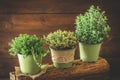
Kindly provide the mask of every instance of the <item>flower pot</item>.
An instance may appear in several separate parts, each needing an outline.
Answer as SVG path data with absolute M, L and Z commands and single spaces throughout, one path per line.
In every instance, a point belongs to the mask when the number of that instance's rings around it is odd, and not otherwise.
M 75 48 L 74 49 L 62 50 L 55 50 L 51 48 L 50 47 L 52 59 L 54 67 L 63 69 L 66 68 L 72 67 L 72 61 L 74 60 Z
M 93 45 L 83 44 L 84 43 L 79 43 L 80 57 L 81 60 L 85 62 L 96 62 L 98 59 L 101 46 L 102 43 Z
M 39 73 L 41 69 L 36 63 L 34 60 L 32 55 L 29 55 L 25 57 L 23 55 L 19 54 L 18 53 L 18 58 L 20 66 L 21 72 L 27 74 L 35 74 Z M 41 57 L 38 57 L 37 60 L 39 60 L 40 65 L 41 63 Z

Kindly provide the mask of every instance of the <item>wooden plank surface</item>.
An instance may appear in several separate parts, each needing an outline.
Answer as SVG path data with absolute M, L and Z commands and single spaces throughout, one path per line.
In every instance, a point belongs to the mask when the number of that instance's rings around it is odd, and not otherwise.
M 32 30 L 36 29 L 37 30 L 41 30 L 42 32 L 42 29 L 46 29 L 50 30 L 51 28 L 51 30 L 55 28 L 57 29 L 61 29 L 68 28 L 69 30 L 73 30 L 75 21 L 75 19 L 78 14 L 32 14 L 34 15 L 30 14 L 32 15 L 26 14 L 22 14 L 24 15 L 11 15 L 10 20 L 12 21 L 6 21 L 6 23 L 2 23 L 6 25 L 3 26 L 4 29 L 0 31 L 4 32 L 18 30 L 15 32 L 20 31 L 22 30 L 22 32 L 24 28 L 26 32 L 27 28 L 29 30 L 33 29 Z M 32 32 L 34 32 L 33 30 Z
M 0 72 L 0 78 L 7 78 L 9 76 L 9 72 L 13 70 L 14 70 L 14 66 L 18 65 L 18 60 L 14 58 L 4 58 L 0 57 L 0 70 L 1 74 Z
M 120 12 L 120 10 L 117 10 L 120 5 L 119 6 L 120 1 L 118 0 L 115 1 L 109 0 L 109 3 L 107 0 L 103 1 L 99 0 L 74 0 L 76 1 L 72 0 L 35 0 L 37 1 L 31 0 L 22 1 L 20 0 L 10 0 L 12 1 L 5 0 L 1 0 L 0 3 L 0 13 L 3 14 L 16 14 L 23 13 L 21 14 L 27 13 L 31 13 L 29 14 L 34 13 L 79 13 L 84 11 L 90 7 L 88 6 L 95 4 L 93 5 L 97 5 L 99 6 L 103 9 L 106 9 L 104 10 L 109 12 L 107 13 L 113 13 Z
M 100 80 L 107 80 L 109 76 L 109 65 L 105 59 L 101 58 L 99 58 L 99 60 L 95 63 L 85 63 L 80 61 L 79 59 L 72 62 L 74 63 L 72 67 L 67 69 L 57 69 L 52 66 L 54 65 L 49 65 L 47 70 L 41 75 L 41 73 L 34 75 L 28 75 L 22 74 L 22 76 L 20 72 L 18 69 L 14 72 L 16 73 L 12 72 L 10 74 L 10 79 L 13 80 L 17 79 L 18 80 L 22 80 L 20 79 L 25 80 L 49 80 L 47 79 L 52 80 L 74 80 L 72 79 L 77 80 L 97 80 L 95 79 Z
M 39 36 L 45 35 L 52 31 L 54 31 L 60 28 L 60 29 L 65 30 L 69 30 L 74 31 L 75 29 L 74 30 L 75 23 L 74 25 L 75 19 L 75 18 L 79 13 L 83 13 L 84 12 L 88 9 L 91 4 L 94 4 L 100 6 L 101 9 L 106 11 L 106 15 L 108 16 L 108 22 L 112 28 L 110 34 L 111 34 L 110 38 L 113 38 L 109 41 L 106 41 L 103 45 L 102 49 L 101 50 L 100 56 L 107 58 L 107 59 L 112 67 L 111 68 L 112 71 L 120 71 L 119 67 L 120 55 L 120 49 L 119 51 L 120 45 L 120 23 L 119 25 L 120 17 L 119 19 L 120 15 L 120 1 L 118 0 L 93 0 L 35 0 L 27 0 L 23 1 L 19 0 L 9 0 L 11 1 L 5 0 L 0 0 L 0 65 L 2 65 L 2 67 L 0 67 L 0 70 L 4 73 L 0 73 L 0 77 L 4 77 L 8 76 L 9 71 L 13 69 L 13 66 L 11 65 L 15 65 L 18 64 L 16 57 L 15 58 L 9 55 L 8 52 L 8 42 L 10 42 L 12 38 L 13 38 L 21 33 L 36 34 Z M 75 59 L 79 57 L 78 51 L 79 53 L 79 49 L 77 47 Z M 50 55 L 46 58 L 45 62 L 51 62 Z M 8 64 L 8 66 L 5 65 Z M 6 69 L 8 68 L 9 70 Z
M 50 29 L 56 27 L 57 29 L 61 28 L 62 30 L 65 26 L 66 27 L 70 28 L 70 30 L 74 30 L 75 22 L 76 16 L 80 14 L 21 14 L 17 15 L 17 14 L 15 15 L 0 15 L 0 27 L 1 25 L 0 31 L 2 32 L 6 32 L 6 33 L 11 30 L 12 31 L 13 29 L 13 31 L 17 29 L 20 29 L 19 31 L 21 31 L 21 29 L 26 28 L 25 29 L 24 31 L 26 31 L 26 29 L 30 30 L 31 32 L 31 28 L 34 27 L 33 29 L 47 29 L 47 27 L 50 31 Z M 119 14 L 117 17 L 116 15 L 112 16 L 108 14 L 108 16 L 107 14 L 109 21 L 108 19 L 108 24 L 109 24 L 111 28 L 111 32 L 110 32 L 112 36 L 119 34 L 119 25 L 120 27 L 119 20 Z M 44 27 L 46 28 L 43 28 Z
M 17 57 L 8 58 L 4 58 L 0 57 L 0 71 L 3 73 L 0 73 L 0 78 L 5 78 L 9 77 L 9 72 L 14 71 L 14 66 L 18 66 L 19 65 Z M 120 63 L 119 57 L 117 57 L 119 58 L 115 57 L 108 58 L 110 57 L 106 58 L 105 58 L 108 62 L 110 66 L 110 70 L 112 75 L 115 75 L 115 73 L 120 71 L 120 67 L 119 69 L 120 65 L 117 63 Z M 43 59 L 43 64 L 47 63 L 52 64 L 52 62 L 50 56 L 48 55 L 47 57 Z M 9 65 L 9 66 L 8 67 L 8 65 Z
M 98 4 L 97 1 L 80 0 L 74 0 L 76 1 L 72 0 L 35 0 L 37 1 L 31 0 L 22 1 L 20 0 L 13 0 L 9 1 L 5 0 L 1 0 L 3 1 L 0 1 L 0 13 L 7 13 L 5 14 L 12 13 L 76 13 L 80 12 L 85 9 L 87 9 L 90 5 L 94 4 Z

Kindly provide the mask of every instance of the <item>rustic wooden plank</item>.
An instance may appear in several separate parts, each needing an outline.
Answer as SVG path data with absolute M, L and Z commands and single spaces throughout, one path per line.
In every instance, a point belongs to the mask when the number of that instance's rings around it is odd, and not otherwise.
M 60 28 L 61 29 L 68 29 L 73 30 L 75 29 L 74 25 L 75 26 L 74 22 L 75 23 L 76 16 L 80 14 L 22 14 L 20 15 L 11 15 L 11 17 L 9 17 L 9 21 L 7 22 L 1 23 L 1 25 L 0 23 L 1 27 L 0 31 L 4 33 L 9 33 L 9 31 L 12 32 L 16 33 L 17 31 L 18 35 L 21 31 L 21 33 L 24 32 L 22 33 L 38 32 L 36 31 L 41 32 L 44 32 L 44 30 L 48 30 L 47 32 L 51 31 L 49 30 L 53 31 Z M 118 21 L 120 20 L 118 19 L 117 18 L 113 16 L 110 20 L 109 18 L 108 24 L 109 22 L 111 29 L 111 35 L 114 35 L 119 34 L 119 26 L 120 26 Z M 34 29 L 35 31 L 33 31 Z
M 18 63 L 17 59 L 13 58 L 4 58 L 0 57 L 0 70 L 1 74 L 0 72 L 0 78 L 5 78 L 9 76 L 9 72 L 13 70 L 14 70 L 14 66 L 17 66 L 18 64 Z
M 22 14 L 20 15 L 11 15 L 9 18 L 8 22 L 4 23 L 6 22 L 0 24 L 2 28 L 1 29 L 0 31 L 2 32 L 5 31 L 7 32 L 7 30 L 14 30 L 16 28 L 20 29 L 23 28 L 21 29 L 25 28 L 26 30 L 26 28 L 31 30 L 32 28 L 35 29 L 39 29 L 43 28 L 44 29 L 43 27 L 47 28 L 56 27 L 58 26 L 58 28 L 62 28 L 62 26 L 65 27 L 73 26 L 72 29 L 74 29 L 76 16 L 80 14 Z M 117 16 L 113 15 L 115 16 L 110 17 L 112 16 L 108 16 L 108 20 L 109 18 L 108 22 L 111 28 L 111 32 L 109 33 L 114 34 L 119 34 L 119 25 L 120 27 L 118 16 Z M 4 15 L 3 16 L 4 18 Z
M 51 65 L 49 66 L 45 74 L 41 75 L 38 75 L 37 73 L 36 77 L 34 74 L 33 76 L 31 74 L 31 76 L 27 75 L 21 75 L 12 73 L 12 75 L 15 75 L 16 77 L 16 79 L 21 80 L 21 79 L 25 80 L 33 80 L 32 78 L 33 78 L 34 75 L 35 77 L 34 76 L 34 80 L 46 80 L 50 79 L 48 80 L 57 80 L 55 79 L 64 80 L 74 80 L 72 79 L 77 80 L 82 80 L 80 79 L 90 80 L 94 80 L 98 79 L 97 80 L 102 77 L 102 79 L 104 79 L 108 78 L 109 74 L 108 75 L 109 71 L 109 65 L 105 59 L 101 58 L 95 63 L 84 63 L 79 60 L 76 60 L 72 63 L 74 63 L 73 66 L 73 67 L 66 69 L 57 69 L 55 68 Z M 12 80 L 14 80 L 13 78 Z
M 9 72 L 14 71 L 14 66 L 18 66 L 18 61 L 17 57 L 13 58 L 8 58 L 0 57 L 0 71 L 3 73 L 0 73 L 0 77 L 2 78 L 2 77 L 6 78 L 4 77 L 8 77 Z M 110 69 L 112 74 L 117 73 L 115 72 L 119 72 L 120 70 L 119 66 L 120 68 L 120 64 L 117 64 L 120 62 L 120 58 L 118 57 L 113 57 L 109 58 L 110 57 L 104 59 L 108 59 L 107 60 L 110 65 Z M 44 64 L 47 63 L 51 64 L 52 63 L 50 57 L 50 55 L 48 56 L 47 57 L 43 59 L 43 62 Z M 114 72 L 114 73 L 113 73 L 113 72 Z
M 38 34 L 38 32 L 41 36 L 45 33 L 48 34 L 49 32 L 54 31 L 58 29 L 67 30 L 72 30 L 73 32 L 74 28 L 74 23 L 75 19 L 74 16 L 75 18 L 77 14 L 59 14 L 61 15 L 57 14 L 42 14 L 36 15 L 37 14 L 33 15 L 13 15 L 11 19 L 11 22 L 10 23 L 6 23 L 5 27 L 4 25 L 1 31 L 3 33 L 0 33 L 0 35 L 7 33 L 9 34 L 10 32 L 10 35 L 13 34 L 13 36 L 17 34 L 24 33 L 34 34 Z
M 10 21 L 11 17 L 11 15 L 7 14 L 0 14 L 0 23 Z
M 12 30 L 20 29 L 19 32 L 20 30 L 25 28 L 25 30 L 24 30 L 21 31 L 24 31 L 26 30 L 27 31 L 26 29 L 30 30 L 30 31 L 28 31 L 29 34 L 31 30 L 33 30 L 34 29 L 38 30 L 39 29 L 43 29 L 41 28 L 45 29 L 42 27 L 50 28 L 48 27 L 52 28 L 50 27 L 57 27 L 62 29 L 62 27 L 63 25 L 63 28 L 66 27 L 72 26 L 73 31 L 74 29 L 76 16 L 80 14 L 22 14 L 20 15 L 0 15 L 0 21 L 1 19 L 0 25 L 1 29 L 0 27 L 0 32 L 3 32 L 10 33 L 7 31 Z M 119 25 L 119 20 L 118 16 L 112 15 L 114 16 L 107 15 L 109 20 L 108 19 L 108 23 L 109 23 L 111 28 L 111 32 L 109 32 L 113 35 L 119 34 L 119 29 L 120 23 Z M 31 28 L 34 27 L 33 29 Z M 51 29 L 47 29 L 49 30 Z M 18 32 L 17 30 L 16 32 Z
M 120 44 L 119 45 L 120 38 L 118 38 L 120 33 L 119 31 L 120 29 L 119 19 L 120 9 L 119 0 L 113 1 L 115 0 L 109 0 L 109 2 L 106 0 L 103 1 L 99 0 L 55 0 L 35 0 L 37 1 L 31 0 L 27 1 L 15 0 L 7 1 L 9 0 L 0 0 L 0 45 L 1 43 L 0 50 L 0 55 L 1 53 L 0 60 L 0 65 L 3 65 L 1 69 L 0 67 L 0 70 L 2 70 L 0 74 L 3 77 L 7 76 L 8 78 L 8 72 L 13 69 L 13 65 L 11 68 L 11 64 L 12 65 L 18 64 L 16 59 L 14 64 L 14 62 L 13 57 L 8 54 L 8 47 L 7 43 L 13 38 L 19 34 L 21 33 L 36 34 L 39 36 L 42 36 L 43 34 L 47 34 L 51 31 L 54 31 L 58 29 L 74 30 L 74 23 L 75 17 L 77 14 L 85 12 L 89 7 L 92 4 L 99 5 L 102 10 L 105 10 L 109 20 L 108 21 L 111 27 L 112 27 L 111 34 L 111 35 L 115 37 L 116 39 L 113 38 L 113 39 L 108 42 L 104 43 L 102 49 L 101 48 L 101 53 L 100 55 L 106 58 L 108 58 L 108 60 L 110 63 L 112 71 L 119 71 L 119 64 L 118 64 L 120 60 L 119 57 L 120 56 L 119 52 Z M 44 63 L 45 61 L 47 62 L 51 61 L 50 56 L 49 54 L 46 59 L 45 57 Z M 77 48 L 76 52 L 76 56 L 74 57 L 78 58 L 79 56 L 79 54 L 77 54 L 78 50 Z
M 101 8 L 106 10 L 107 11 L 109 12 L 107 13 L 113 13 L 120 12 L 120 11 L 117 10 L 119 10 L 118 7 L 120 7 L 119 3 L 120 1 L 118 0 L 115 1 L 109 0 L 109 4 L 108 1 L 92 0 L 93 1 L 83 0 L 44 0 L 46 1 L 42 0 L 38 0 L 34 1 L 34 0 L 25 1 L 17 0 L 13 0 L 9 2 L 6 0 L 1 0 L 0 3 L 0 13 L 7 13 L 5 14 L 12 13 L 14 14 L 19 13 L 79 13 L 83 11 L 84 11 L 89 8 L 89 6 L 93 4 L 96 5 L 100 6 Z
M 98 3 L 98 1 L 94 1 L 82 0 L 74 0 L 76 1 L 72 0 L 44 0 L 46 1 L 42 0 L 38 0 L 34 1 L 34 0 L 25 1 L 17 0 L 13 0 L 8 2 L 7 0 L 2 0 L 4 1 L 0 1 L 0 13 L 77 13 L 87 9 L 90 5 L 94 4 L 100 4 L 100 2 Z
M 8 72 L 13 70 L 14 68 L 14 66 L 18 65 L 18 60 L 15 58 L 16 59 L 12 58 L 4 58 L 0 57 L 0 64 L 1 62 L 0 67 L 0 71 L 4 72 L 2 73 L 0 73 L 2 76 L 0 76 L 1 77 L 6 77 L 7 76 L 8 78 Z M 110 65 L 110 67 L 112 71 L 111 73 L 116 71 L 120 71 L 119 67 L 120 65 L 118 64 L 120 61 L 119 57 L 117 58 L 106 58 Z M 48 57 L 46 59 L 45 58 L 43 62 L 46 63 L 45 61 L 46 61 Z M 49 61 L 50 61 L 50 60 L 49 59 Z M 48 62 L 48 61 L 47 60 L 47 62 Z M 4 64 L 4 65 L 3 66 L 3 64 Z M 6 76 L 6 74 L 7 74 L 7 75 Z
M 54 26 L 52 25 L 57 26 L 63 24 L 74 24 L 76 16 L 80 14 L 24 14 L 20 15 L 13 15 L 12 18 L 13 25 L 22 25 L 20 24 L 25 25 L 30 25 L 28 24 L 32 25 L 36 26 L 34 25 L 45 26 L 52 26 L 50 25 Z

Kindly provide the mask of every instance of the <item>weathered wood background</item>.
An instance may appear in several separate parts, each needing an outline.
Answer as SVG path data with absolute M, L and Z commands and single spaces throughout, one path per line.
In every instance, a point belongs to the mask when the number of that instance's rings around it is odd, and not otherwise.
M 9 75 L 8 73 L 13 70 L 15 65 L 18 65 L 18 62 L 17 57 L 13 57 L 8 54 L 8 42 L 10 42 L 12 38 L 19 35 L 21 33 L 35 34 L 42 37 L 42 35 L 45 35 L 52 31 L 54 31 L 58 29 L 75 31 L 74 25 L 76 16 L 80 13 L 84 13 L 92 4 L 100 6 L 101 9 L 106 11 L 106 15 L 108 16 L 108 22 L 112 29 L 110 33 L 111 34 L 109 39 L 108 39 L 103 43 L 100 55 L 108 60 L 111 69 L 111 73 L 115 73 L 117 70 L 119 73 L 120 69 L 120 44 L 120 21 L 120 4 L 119 0 L 23 0 L 25 1 L 19 0 L 0 0 L 0 77 L 8 77 Z M 49 55 L 42 61 L 46 63 L 51 63 L 50 55 Z M 77 48 L 75 58 L 79 58 L 79 53 Z

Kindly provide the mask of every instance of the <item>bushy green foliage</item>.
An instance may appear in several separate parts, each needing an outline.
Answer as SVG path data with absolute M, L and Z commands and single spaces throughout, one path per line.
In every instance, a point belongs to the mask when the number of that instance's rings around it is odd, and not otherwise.
M 9 51 L 11 55 L 21 54 L 25 56 L 30 55 L 35 55 L 33 56 L 40 55 L 42 57 L 43 57 L 49 53 L 47 52 L 43 49 L 43 42 L 42 38 L 40 38 L 35 35 L 21 34 L 19 36 L 14 38 L 13 40 L 12 38 L 12 42 L 9 43 L 10 48 Z
M 92 5 L 90 8 L 90 9 L 87 10 L 85 14 L 81 14 L 76 17 L 76 21 L 75 25 L 76 23 L 76 28 L 75 32 L 76 36 L 80 43 L 81 42 L 87 44 L 95 44 L 100 43 L 106 38 L 109 36 L 110 27 L 109 26 L 107 23 L 107 17 L 105 15 L 105 11 L 102 11 L 98 6 L 96 7 Z
M 50 47 L 54 49 L 60 50 L 63 49 L 61 50 L 66 49 L 70 49 L 75 48 L 76 44 L 77 44 L 77 40 L 73 32 L 67 31 L 58 30 L 54 32 L 47 35 L 47 37 L 45 37 L 46 43 L 50 45 Z

